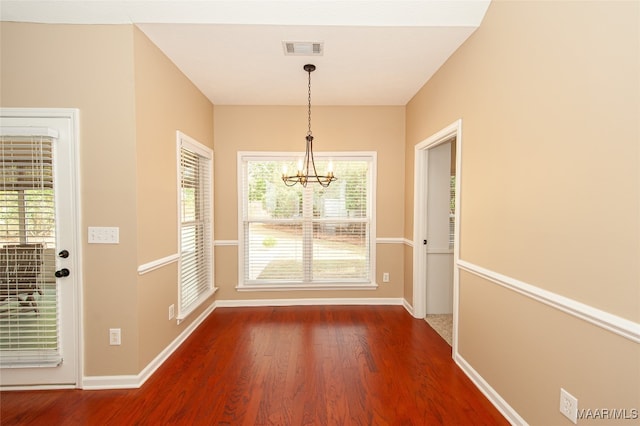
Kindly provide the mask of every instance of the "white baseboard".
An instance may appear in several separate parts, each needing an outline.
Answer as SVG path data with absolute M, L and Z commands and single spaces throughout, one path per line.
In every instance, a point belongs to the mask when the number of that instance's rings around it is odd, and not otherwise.
M 119 389 L 126 389 L 139 388 L 142 384 L 140 375 L 118 375 L 116 376 L 86 376 L 82 378 L 81 388 L 85 390 L 96 390 Z
M 137 375 L 105 376 L 86 376 L 82 378 L 81 388 L 86 390 L 109 389 L 121 389 L 138 388 L 142 386 L 153 374 L 173 353 L 209 315 L 216 308 L 216 303 L 213 303 L 206 309 L 178 336 Z
M 0 386 L 0 392 L 22 391 L 50 390 L 76 389 L 79 388 L 75 385 L 69 385 L 58 384 L 54 385 L 28 385 L 6 386 Z
M 511 425 L 518 426 L 527 426 L 528 424 L 481 376 L 477 372 L 459 353 L 455 353 L 453 358 L 456 363 L 464 372 L 476 386 L 489 400 L 504 417 L 509 421 Z
M 405 299 L 401 300 L 403 301 L 402 305 L 404 306 L 405 310 L 415 318 L 416 316 L 414 312 L 413 306 Z
M 324 305 L 404 305 L 404 299 L 400 298 L 310 298 L 306 299 L 263 299 L 241 300 L 216 300 L 216 307 L 248 307 L 271 306 L 301 306 Z

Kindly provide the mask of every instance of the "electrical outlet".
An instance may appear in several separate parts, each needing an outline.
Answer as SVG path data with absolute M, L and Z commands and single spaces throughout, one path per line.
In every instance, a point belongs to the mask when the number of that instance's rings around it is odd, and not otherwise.
M 575 424 L 577 424 L 578 400 L 561 387 L 560 392 L 560 412 Z
M 109 329 L 109 344 L 112 345 L 121 345 L 121 329 L 119 328 L 112 328 L 114 329 Z
M 388 272 L 384 272 L 383 275 L 383 282 L 389 282 L 390 278 L 390 276 Z
M 172 320 L 175 316 L 175 308 L 174 304 L 171 304 L 169 307 L 169 320 Z

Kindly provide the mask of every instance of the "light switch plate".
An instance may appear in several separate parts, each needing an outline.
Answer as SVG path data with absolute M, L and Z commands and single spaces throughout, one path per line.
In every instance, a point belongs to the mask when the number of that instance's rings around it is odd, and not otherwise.
M 88 243 L 97 244 L 119 244 L 119 227 L 88 227 Z

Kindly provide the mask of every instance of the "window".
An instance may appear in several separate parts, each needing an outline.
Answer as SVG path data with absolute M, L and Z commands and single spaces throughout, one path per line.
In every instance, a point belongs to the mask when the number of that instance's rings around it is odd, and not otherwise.
M 0 366 L 57 366 L 61 361 L 59 341 L 59 322 L 58 297 L 56 288 L 54 251 L 56 240 L 53 159 L 55 139 L 50 136 L 0 136 Z
M 45 138 L 15 138 L 3 138 L 0 150 L 0 159 L 2 163 L 0 201 L 0 225 L 2 229 L 2 243 L 15 244 L 40 243 L 53 247 L 55 243 L 55 233 L 52 166 L 53 158 L 52 140 Z
M 213 152 L 203 145 L 183 134 L 178 131 L 179 163 L 179 216 L 180 220 L 179 235 L 180 246 L 179 257 L 179 289 L 178 320 L 182 320 L 213 293 L 213 251 L 212 246 L 213 232 L 212 219 L 213 209 L 212 202 L 213 198 L 212 189 L 212 164 Z
M 239 167 L 239 289 L 326 288 L 374 288 L 375 254 L 374 203 L 375 197 L 375 153 L 360 153 L 331 155 L 337 179 L 327 189 L 311 182 L 305 189 L 299 185 L 286 187 L 281 178 L 283 169 L 294 170 L 299 159 L 293 154 L 242 153 L 238 155 Z M 326 170 L 328 163 L 327 155 L 315 154 L 318 170 Z

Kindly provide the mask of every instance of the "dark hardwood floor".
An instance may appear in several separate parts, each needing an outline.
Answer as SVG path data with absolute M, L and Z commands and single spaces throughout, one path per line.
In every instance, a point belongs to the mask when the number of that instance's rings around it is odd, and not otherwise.
M 140 389 L 91 391 L 75 390 L 1 392 L 0 397 L 0 422 L 3 426 L 16 425 L 374 425 L 503 425 L 509 424 L 453 362 L 450 347 L 425 321 L 412 318 L 401 306 L 340 306 L 306 307 L 218 308 Z

